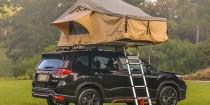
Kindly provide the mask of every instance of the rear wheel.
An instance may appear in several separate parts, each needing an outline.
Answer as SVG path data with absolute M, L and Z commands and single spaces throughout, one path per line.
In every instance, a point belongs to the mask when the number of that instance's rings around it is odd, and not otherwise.
M 51 99 L 47 99 L 47 104 L 50 105 L 55 105 L 54 101 Z
M 130 105 L 135 105 L 135 102 L 128 102 L 125 104 Z
M 98 91 L 92 88 L 84 88 L 86 89 L 82 89 L 79 93 L 78 98 L 76 105 L 102 105 L 101 97 Z
M 48 105 L 69 105 L 69 103 L 67 102 L 53 102 L 55 101 L 51 99 L 47 99 L 47 101 Z
M 159 96 L 157 101 L 157 105 L 176 105 L 178 100 L 178 94 L 175 88 L 170 86 L 163 86 L 165 87 L 161 88 Z
M 69 105 L 69 103 L 65 102 L 57 102 L 56 105 Z

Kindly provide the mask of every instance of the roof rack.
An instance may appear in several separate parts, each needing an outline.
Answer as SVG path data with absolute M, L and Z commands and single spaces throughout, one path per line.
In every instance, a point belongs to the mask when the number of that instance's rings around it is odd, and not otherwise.
M 102 44 L 95 44 L 93 45 L 82 45 L 68 46 L 59 46 L 59 49 L 56 51 L 79 51 L 77 50 L 82 51 L 106 51 L 119 52 L 123 52 L 123 46 L 110 45 Z

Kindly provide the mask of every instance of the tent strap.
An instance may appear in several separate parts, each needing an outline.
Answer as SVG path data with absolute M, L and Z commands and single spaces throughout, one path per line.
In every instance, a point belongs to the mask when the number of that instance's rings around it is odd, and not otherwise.
M 128 18 L 126 16 L 125 21 L 125 33 L 127 33 L 127 31 L 128 27 L 127 29 L 128 23 Z
M 150 22 L 148 20 L 147 29 L 147 35 L 150 34 L 151 36 L 151 32 L 149 28 Z

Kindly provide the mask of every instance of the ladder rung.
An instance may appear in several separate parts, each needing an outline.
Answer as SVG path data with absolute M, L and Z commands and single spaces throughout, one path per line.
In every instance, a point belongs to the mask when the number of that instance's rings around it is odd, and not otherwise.
M 139 59 L 139 56 L 127 56 L 128 59 Z
M 133 96 L 134 96 L 133 98 L 135 99 L 135 103 L 138 105 L 138 102 L 136 101 L 143 99 L 148 100 L 148 104 L 151 105 L 152 105 L 151 98 L 149 93 L 147 83 L 145 82 L 147 82 L 145 78 L 145 76 L 143 72 L 143 68 L 142 65 L 143 66 L 141 62 L 142 62 L 139 56 L 139 53 L 137 52 L 138 55 L 132 56 L 133 55 L 128 55 L 127 57 L 127 52 L 125 47 L 123 47 L 124 52 L 126 60 L 126 64 L 128 69 L 127 69 L 129 74 L 128 75 L 130 79 L 132 91 L 133 91 Z M 138 97 L 136 93 L 136 88 L 145 88 L 147 96 L 142 97 Z M 142 73 L 134 74 L 131 73 L 132 69 L 131 71 L 130 64 L 131 66 L 134 65 L 138 65 L 142 66 L 140 68 L 140 69 Z M 144 82 L 143 86 L 142 84 L 140 85 L 134 85 L 134 81 L 133 80 L 135 76 L 142 76 Z M 136 62 L 133 62 L 134 61 Z
M 130 74 L 133 76 L 143 76 L 143 74 Z
M 145 86 L 133 86 L 136 88 L 143 88 L 147 86 Z
M 129 63 L 127 64 L 134 65 L 140 65 L 142 63 Z
M 149 97 L 138 97 L 135 99 L 149 99 Z

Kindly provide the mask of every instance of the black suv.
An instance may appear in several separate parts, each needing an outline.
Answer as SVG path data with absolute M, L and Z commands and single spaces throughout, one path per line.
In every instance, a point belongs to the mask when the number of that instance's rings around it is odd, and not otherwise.
M 70 103 L 74 103 L 77 105 L 102 105 L 102 103 L 122 103 L 133 104 L 134 100 L 130 82 L 128 75 L 127 67 L 125 61 L 125 57 L 122 53 L 118 52 L 104 51 L 100 51 L 96 49 L 90 50 L 83 50 L 61 51 L 51 52 L 42 54 L 42 59 L 35 69 L 34 78 L 32 84 L 32 95 L 35 97 L 48 99 L 47 100 L 48 105 L 67 105 Z M 144 71 L 146 78 L 150 96 L 152 101 L 156 101 L 158 105 L 176 105 L 177 101 L 185 99 L 186 91 L 186 86 L 181 76 L 177 75 L 173 73 L 158 71 L 150 65 L 143 60 L 143 65 Z M 134 76 L 134 84 L 139 85 L 144 85 L 143 81 L 142 76 Z M 137 96 L 145 97 L 146 93 L 145 88 L 137 88 Z M 137 74 L 141 73 L 140 67 L 135 65 L 130 67 L 133 74 Z

